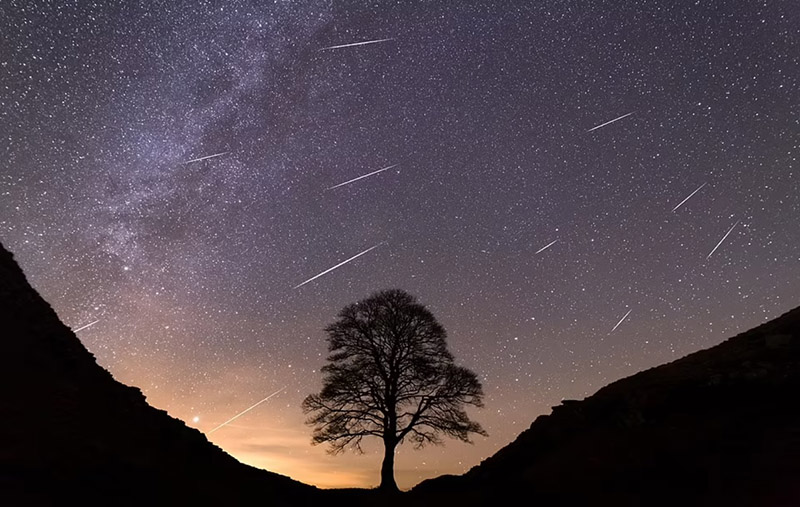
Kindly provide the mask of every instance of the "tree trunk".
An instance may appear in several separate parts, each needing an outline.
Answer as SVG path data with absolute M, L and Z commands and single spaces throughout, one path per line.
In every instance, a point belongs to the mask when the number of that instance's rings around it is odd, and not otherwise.
M 384 440 L 385 453 L 381 469 L 381 481 L 379 489 L 386 492 L 398 492 L 399 490 L 394 478 L 394 463 L 396 443 Z

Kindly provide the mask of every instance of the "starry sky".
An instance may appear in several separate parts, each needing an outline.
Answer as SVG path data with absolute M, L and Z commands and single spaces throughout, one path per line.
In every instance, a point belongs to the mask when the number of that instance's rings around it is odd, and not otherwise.
M 299 403 L 320 388 L 326 347 L 324 328 L 342 307 L 383 288 L 402 288 L 417 296 L 444 325 L 455 360 L 477 372 L 486 389 L 486 408 L 470 412 L 490 433 L 469 445 L 454 441 L 421 451 L 400 447 L 395 473 L 401 489 L 442 473 L 462 473 L 497 451 L 562 399 L 584 398 L 607 383 L 719 342 L 800 304 L 800 67 L 800 14 L 795 1 L 617 1 L 349 2 L 11 0 L 0 3 L 0 240 L 13 251 L 32 282 L 72 329 L 97 321 L 76 334 L 119 381 L 141 387 L 150 403 L 206 433 L 273 392 L 283 391 L 208 437 L 242 461 L 324 487 L 364 487 L 378 484 L 381 446 L 367 446 L 365 455 L 327 456 L 324 446 L 313 446 Z M 370 251 L 298 288 L 304 281 L 374 246 Z M 388 166 L 392 168 L 335 188 L 329 188 Z

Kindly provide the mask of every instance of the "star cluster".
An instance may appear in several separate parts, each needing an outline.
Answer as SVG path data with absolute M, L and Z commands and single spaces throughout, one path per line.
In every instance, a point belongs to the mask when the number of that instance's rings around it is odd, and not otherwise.
M 98 320 L 77 334 L 118 380 L 142 387 L 150 402 L 206 432 L 277 390 L 286 390 L 209 437 L 241 460 L 321 486 L 368 486 L 377 484 L 380 453 L 332 457 L 311 443 L 299 402 L 320 387 L 326 349 L 323 329 L 342 307 L 382 288 L 400 287 L 416 295 L 445 326 L 456 359 L 480 374 L 486 391 L 486 408 L 473 414 L 491 434 L 471 446 L 455 442 L 418 452 L 401 448 L 396 472 L 401 488 L 441 473 L 461 473 L 502 447 L 560 399 L 585 397 L 608 382 L 710 345 L 797 306 L 800 290 L 799 45 L 800 12 L 793 1 L 667 2 L 495 2 L 41 1 L 12 1 L 0 4 L 0 156 L 0 238 L 15 254 L 36 287 L 73 329 Z M 306 280 L 377 244 L 375 249 L 304 285 Z M 369 40 L 372 44 L 326 49 Z

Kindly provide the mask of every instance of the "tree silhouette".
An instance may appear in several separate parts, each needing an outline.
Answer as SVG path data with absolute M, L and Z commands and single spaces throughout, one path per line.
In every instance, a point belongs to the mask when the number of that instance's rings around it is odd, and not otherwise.
M 363 437 L 372 436 L 383 439 L 385 453 L 382 465 L 380 490 L 398 491 L 394 476 L 395 447 L 407 440 L 414 443 L 417 449 L 429 444 L 442 444 L 441 435 L 469 442 L 471 433 L 487 435 L 479 423 L 470 420 L 464 408 L 469 405 L 482 407 L 483 390 L 476 374 L 466 368 L 455 365 L 453 357 L 447 349 L 445 330 L 436 320 L 430 311 L 403 290 L 384 290 L 341 310 L 337 321 L 327 327 L 329 356 L 322 370 L 324 376 L 321 393 L 308 396 L 303 402 L 303 411 L 310 415 L 307 424 L 314 426 L 312 444 L 330 443 L 329 452 L 336 454 L 350 448 L 360 453 Z

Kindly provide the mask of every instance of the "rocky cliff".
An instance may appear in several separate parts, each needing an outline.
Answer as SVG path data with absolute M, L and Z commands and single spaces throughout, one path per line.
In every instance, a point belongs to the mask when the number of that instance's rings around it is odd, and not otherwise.
M 583 401 L 566 401 L 538 419 L 513 442 L 464 475 L 437 478 L 420 484 L 412 492 L 428 504 L 444 499 L 467 505 L 485 505 L 521 494 L 526 504 L 553 505 L 612 505 L 616 506 L 661 505 L 724 505 L 781 506 L 800 505 L 800 308 L 713 347 L 607 385 Z
M 73 505 L 82 504 L 123 505 L 235 505 L 256 500 L 263 505 L 304 505 L 314 503 L 316 489 L 281 476 L 242 464 L 209 442 L 203 434 L 149 405 L 139 390 L 119 383 L 99 365 L 69 328 L 63 324 L 53 310 L 28 283 L 11 254 L 0 245 L 0 440 L 0 505 Z

